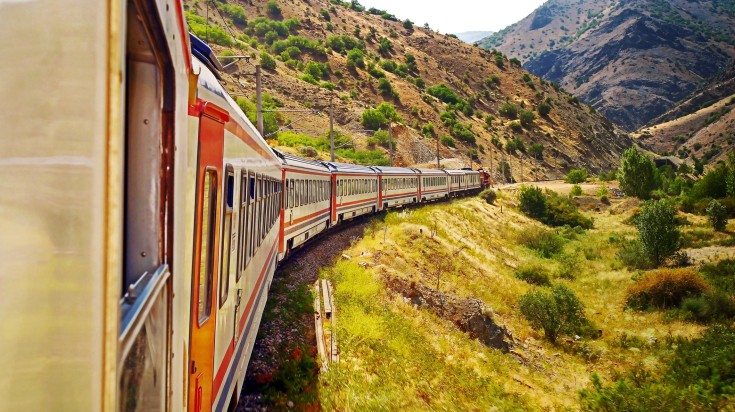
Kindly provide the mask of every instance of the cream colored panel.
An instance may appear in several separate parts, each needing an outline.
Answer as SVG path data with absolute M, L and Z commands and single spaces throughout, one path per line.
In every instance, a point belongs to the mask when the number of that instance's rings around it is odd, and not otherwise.
M 101 409 L 102 355 L 103 278 L 105 173 L 104 160 L 107 100 L 107 2 L 92 0 L 0 0 L 0 364 L 4 368 L 0 378 L 0 411 L 90 411 Z

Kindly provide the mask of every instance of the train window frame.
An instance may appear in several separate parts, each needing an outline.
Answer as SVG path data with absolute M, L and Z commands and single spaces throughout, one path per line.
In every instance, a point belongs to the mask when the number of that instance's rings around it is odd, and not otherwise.
M 201 188 L 202 192 L 202 211 L 199 224 L 201 228 L 200 236 L 199 259 L 199 268 L 198 272 L 199 282 L 199 287 L 197 293 L 197 324 L 200 327 L 210 319 L 212 312 L 212 285 L 214 278 L 215 265 L 213 249 L 216 242 L 216 231 L 217 201 L 219 185 L 218 173 L 216 167 L 210 166 L 205 168 L 204 175 Z M 204 271 L 204 279 L 202 276 L 202 263 L 205 262 Z M 206 300 L 202 302 L 202 289 L 204 288 L 204 296 Z M 206 232 L 205 231 L 205 220 L 207 221 Z M 205 238 L 207 240 L 206 247 L 204 245 Z M 202 283 L 202 279 L 206 280 L 205 284 Z
M 220 242 L 221 246 L 220 259 L 219 293 L 219 309 L 226 303 L 229 293 L 231 255 L 234 207 L 234 195 L 235 183 L 234 178 L 235 174 L 232 164 L 226 164 L 223 182 L 223 208 L 221 238 Z
M 249 200 L 248 211 L 248 224 L 249 230 L 247 235 L 248 237 L 248 260 L 251 260 L 255 253 L 255 247 L 254 243 L 255 235 L 255 215 L 257 211 L 257 174 L 251 170 L 248 173 L 248 196 Z

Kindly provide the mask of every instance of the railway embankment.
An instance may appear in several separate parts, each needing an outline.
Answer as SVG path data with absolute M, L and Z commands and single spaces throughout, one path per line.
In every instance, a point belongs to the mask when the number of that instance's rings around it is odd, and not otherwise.
M 516 192 L 502 191 L 492 206 L 477 197 L 394 211 L 365 220 L 320 239 L 295 256 L 277 273 L 248 376 L 248 384 L 241 410 L 420 410 L 435 409 L 458 410 L 511 410 L 578 409 L 610 396 L 618 379 L 644 371 L 653 386 L 683 350 L 711 335 L 708 322 L 694 319 L 682 310 L 637 309 L 628 305 L 630 291 L 637 288 L 642 275 L 657 271 L 637 268 L 630 258 L 638 230 L 631 224 L 641 205 L 637 199 L 613 197 L 602 200 L 600 185 L 583 186 L 583 195 L 570 198 L 583 216 L 595 222 L 590 230 L 548 227 L 520 213 Z M 309 287 L 318 278 L 330 280 L 334 286 L 333 300 L 338 312 L 339 360 L 323 372 L 317 366 L 314 334 L 313 295 Z M 552 343 L 544 329 L 522 314 L 522 297 L 538 292 L 536 296 L 552 296 L 575 303 L 584 319 L 573 332 L 564 332 Z M 683 214 L 682 236 L 686 250 L 716 247 L 731 238 L 733 233 L 713 233 L 703 217 Z M 705 275 L 730 268 L 725 265 L 688 269 Z M 555 181 L 553 189 L 566 194 L 569 188 Z M 630 393 L 648 397 L 645 386 Z

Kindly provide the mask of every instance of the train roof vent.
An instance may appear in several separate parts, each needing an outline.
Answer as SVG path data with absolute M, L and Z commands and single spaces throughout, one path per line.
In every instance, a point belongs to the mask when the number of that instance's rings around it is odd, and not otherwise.
M 223 70 L 223 67 L 209 46 L 203 41 L 190 32 L 190 39 L 192 51 L 192 54 L 209 67 L 213 72 L 217 73 Z

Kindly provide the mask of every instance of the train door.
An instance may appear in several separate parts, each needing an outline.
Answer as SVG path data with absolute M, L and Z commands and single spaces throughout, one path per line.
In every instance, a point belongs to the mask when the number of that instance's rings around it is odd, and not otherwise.
M 200 118 L 198 163 L 197 174 L 197 201 L 195 223 L 195 251 L 193 259 L 192 294 L 190 317 L 190 342 L 188 410 L 195 412 L 211 410 L 214 361 L 215 327 L 215 307 L 217 300 L 217 287 L 219 252 L 219 236 L 223 197 L 219 189 L 222 185 L 223 169 L 224 124 L 229 118 L 228 112 L 208 103 L 203 106 Z

